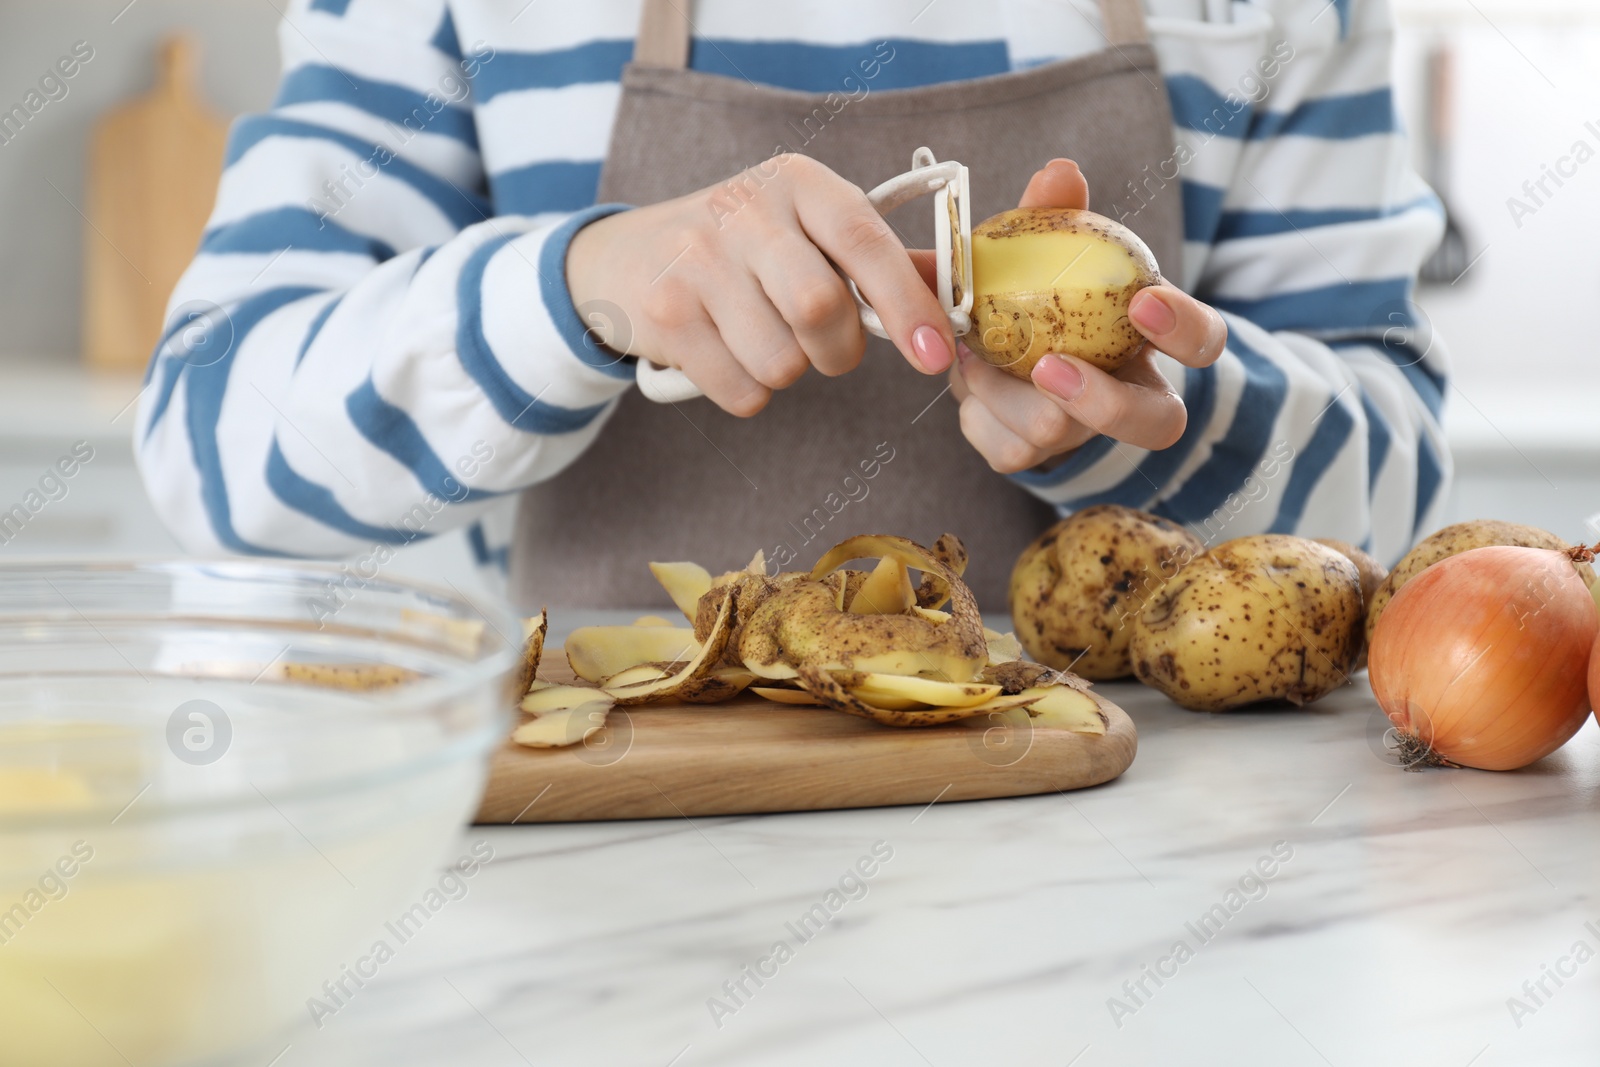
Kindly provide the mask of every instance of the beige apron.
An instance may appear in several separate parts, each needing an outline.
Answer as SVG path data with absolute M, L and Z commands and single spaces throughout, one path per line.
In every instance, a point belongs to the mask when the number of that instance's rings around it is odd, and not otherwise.
M 1008 574 L 1019 550 L 1054 519 L 1054 510 L 991 468 L 963 438 L 945 378 L 921 375 L 887 342 L 871 337 L 859 369 L 836 379 L 810 372 L 750 420 L 727 415 L 704 398 L 661 406 L 630 390 L 588 451 L 561 474 L 522 493 L 511 554 L 512 594 L 522 606 L 641 607 L 670 604 L 645 567 L 649 560 L 695 560 L 716 572 L 744 566 L 758 548 L 783 569 L 808 568 L 825 548 L 854 533 L 895 533 L 929 544 L 947 529 L 962 537 L 972 554 L 967 577 L 986 611 L 1005 611 Z M 919 144 L 970 167 L 974 222 L 1014 206 L 1032 172 L 1055 156 L 1078 160 L 1097 199 L 1107 203 L 1174 156 L 1173 118 L 1138 0 L 1099 0 L 1110 47 L 1100 52 L 1012 73 L 917 88 L 870 91 L 840 107 L 845 76 L 862 72 L 841 69 L 840 96 L 795 92 L 687 70 L 689 0 L 645 0 L 633 63 L 628 66 L 598 194 L 600 202 L 655 203 L 722 182 L 784 147 L 812 156 L 864 189 L 904 171 Z M 1166 183 L 1129 223 L 1175 277 L 1181 258 L 1181 200 L 1177 183 Z M 891 214 L 890 221 L 909 243 L 932 248 L 931 200 L 923 198 Z

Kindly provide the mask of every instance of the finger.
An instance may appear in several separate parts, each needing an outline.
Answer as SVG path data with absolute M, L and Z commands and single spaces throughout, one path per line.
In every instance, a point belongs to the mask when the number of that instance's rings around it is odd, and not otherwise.
M 1114 376 L 1074 357 L 1047 355 L 1033 368 L 1033 381 L 1071 417 L 1096 432 L 1144 449 L 1159 450 L 1172 446 L 1181 437 L 1188 420 L 1183 402 L 1157 368 L 1152 351 L 1147 348 Z
M 1224 350 L 1228 334 L 1226 323 L 1215 309 L 1172 286 L 1162 284 L 1144 289 L 1135 295 L 1129 306 L 1129 317 L 1137 329 L 1149 339 L 1158 350 L 1191 367 L 1204 367 L 1214 363 Z
M 963 343 L 958 342 L 957 346 L 958 356 L 957 362 L 952 365 L 947 376 L 953 396 L 958 404 L 966 399 L 972 393 L 966 383 L 962 368 L 963 364 L 972 354 Z
M 927 373 L 943 373 L 954 360 L 954 339 L 949 322 L 933 293 L 919 274 L 905 247 L 860 189 L 820 166 L 804 176 L 817 175 L 817 180 L 802 180 L 795 184 L 795 203 L 802 226 L 811 240 L 855 282 L 868 303 L 876 310 L 890 339 L 912 364 Z
M 724 342 L 718 328 L 704 308 L 695 306 L 692 311 L 687 310 L 665 330 L 660 347 L 668 364 L 679 367 L 702 392 L 722 409 L 739 417 L 749 417 L 759 412 L 771 398 L 771 390 L 755 380 L 735 358 Z
M 971 396 L 960 404 L 959 420 L 963 435 L 994 470 L 1003 474 L 1017 473 L 1035 466 L 1048 456 L 1045 452 L 1020 437 L 1003 424 L 979 398 Z
M 929 249 L 908 249 L 907 253 L 911 258 L 913 265 L 931 291 L 936 291 L 937 277 L 937 252 Z
M 971 394 L 981 401 L 1006 428 L 1047 455 L 1054 455 L 1077 448 L 1096 435 L 1096 431 L 1078 422 L 1058 399 L 1046 394 L 1034 384 L 974 358 L 962 361 L 961 373 Z
M 858 365 L 865 350 L 865 333 L 853 298 L 845 282 L 812 243 L 797 236 L 792 240 L 768 243 L 752 254 L 752 264 L 760 285 L 809 362 L 825 375 L 834 376 L 849 372 Z
M 718 271 L 702 289 L 706 308 L 725 347 L 752 379 L 769 389 L 786 388 L 800 378 L 809 366 L 806 354 L 786 322 L 755 277 L 741 270 Z
M 1045 167 L 1034 174 L 1019 202 L 1019 207 L 1056 207 L 1086 209 L 1089 205 L 1089 193 L 1087 181 L 1076 163 L 1070 159 L 1058 158 L 1050 161 Z

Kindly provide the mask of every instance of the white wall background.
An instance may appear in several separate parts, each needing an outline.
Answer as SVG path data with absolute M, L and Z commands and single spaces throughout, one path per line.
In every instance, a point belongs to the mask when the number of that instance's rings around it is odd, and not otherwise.
M 1425 289 L 1420 301 L 1454 358 L 1456 377 L 1446 412 L 1462 474 L 1455 504 L 1458 516 L 1518 519 L 1551 528 L 1570 538 L 1600 538 L 1584 521 L 1600 511 L 1600 397 L 1594 365 L 1600 338 L 1589 323 L 1600 316 L 1600 56 L 1600 2 L 1594 0 L 1398 0 L 1397 83 L 1411 130 L 1423 128 L 1421 72 L 1424 53 L 1433 42 L 1447 38 L 1456 51 L 1457 73 L 1452 205 L 1479 261 L 1455 287 Z M 1514 223 L 1506 202 L 1572 148 L 1582 138 L 1597 153 L 1533 214 Z
M 76 209 L 83 206 L 85 154 L 91 126 L 104 111 L 153 87 L 157 43 L 171 29 L 187 28 L 202 42 L 201 75 L 203 95 L 226 116 L 265 106 L 271 99 L 277 78 L 276 10 L 269 0 L 139 0 L 129 7 L 127 0 L 0 0 L 0 111 L 12 107 L 75 41 L 88 41 L 96 55 L 70 83 L 67 97 L 48 104 L 13 141 L 0 145 L 0 358 L 9 353 L 52 356 L 78 352 L 83 226 Z

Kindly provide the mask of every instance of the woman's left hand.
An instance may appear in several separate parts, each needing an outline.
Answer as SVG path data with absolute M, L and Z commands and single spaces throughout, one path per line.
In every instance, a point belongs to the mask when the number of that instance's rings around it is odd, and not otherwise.
M 985 363 L 960 344 L 958 364 L 950 369 L 951 390 L 959 402 L 962 433 L 997 472 L 1012 474 L 1052 462 L 1101 434 L 1143 449 L 1160 450 L 1177 443 L 1186 426 L 1186 407 L 1157 368 L 1154 354 L 1161 351 L 1187 366 L 1199 368 L 1212 364 L 1224 350 L 1228 330 L 1218 311 L 1169 285 L 1163 283 L 1138 292 L 1129 308 L 1129 318 L 1149 342 L 1128 364 L 1111 374 L 1073 356 L 1046 355 L 1033 370 L 1031 384 Z M 1088 186 L 1075 162 L 1058 158 L 1033 175 L 1019 205 L 1088 208 Z

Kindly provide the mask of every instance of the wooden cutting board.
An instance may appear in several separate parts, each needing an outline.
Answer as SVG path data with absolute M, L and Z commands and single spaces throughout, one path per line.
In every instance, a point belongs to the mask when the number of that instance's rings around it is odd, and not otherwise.
M 179 36 L 164 42 L 159 57 L 156 89 L 148 95 L 112 111 L 97 124 L 90 144 L 87 181 L 83 331 L 84 358 L 92 367 L 142 371 L 161 336 L 166 303 L 179 277 L 194 255 L 218 189 L 228 126 L 197 98 L 194 82 L 197 50 L 189 39 Z
M 493 757 L 489 782 L 475 822 L 492 824 L 717 815 L 885 806 L 1028 795 L 1083 788 L 1117 778 L 1134 760 L 1138 741 L 1132 720 L 1116 709 L 1105 736 L 1000 725 L 981 719 L 935 727 L 908 729 L 888 727 L 827 709 L 786 706 L 744 695 L 726 703 L 707 705 L 649 705 L 613 709 L 605 727 L 583 744 L 562 749 L 532 749 L 507 742 Z M 574 679 L 560 649 L 547 649 L 539 676 L 558 685 Z

